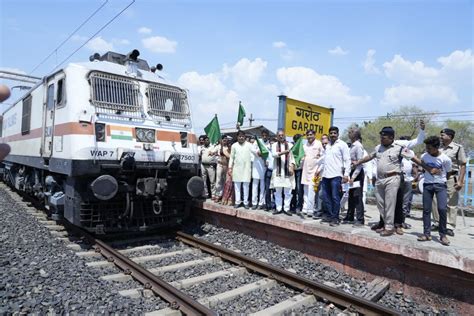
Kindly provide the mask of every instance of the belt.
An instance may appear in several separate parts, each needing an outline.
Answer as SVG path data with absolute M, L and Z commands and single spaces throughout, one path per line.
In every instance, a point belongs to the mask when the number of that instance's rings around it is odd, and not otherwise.
M 454 181 L 457 182 L 457 180 L 455 176 L 459 175 L 458 174 L 458 171 L 449 171 L 451 172 L 447 172 L 447 180 L 448 180 L 452 177 L 454 177 Z
M 399 175 L 402 173 L 399 172 L 388 172 L 385 174 L 385 178 L 386 178 Z

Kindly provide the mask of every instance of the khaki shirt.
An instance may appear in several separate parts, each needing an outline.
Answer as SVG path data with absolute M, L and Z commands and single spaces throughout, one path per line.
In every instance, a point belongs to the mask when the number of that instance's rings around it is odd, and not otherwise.
M 217 157 L 213 155 L 216 151 L 214 146 L 210 145 L 208 147 L 202 146 L 201 149 L 201 163 L 204 164 L 214 164 L 216 163 L 216 159 Z
M 402 160 L 401 151 L 403 147 L 397 144 L 393 143 L 389 146 L 377 145 L 375 148 L 374 152 L 372 152 L 370 156 L 377 159 L 377 178 L 381 179 L 386 177 L 388 173 L 396 172 L 401 173 L 402 169 L 401 168 Z
M 439 150 L 450 158 L 452 162 L 452 171 L 459 171 L 459 166 L 467 163 L 466 155 L 463 146 L 454 142 L 452 142 L 447 146 L 443 146 L 443 144 L 442 143 L 439 149 Z

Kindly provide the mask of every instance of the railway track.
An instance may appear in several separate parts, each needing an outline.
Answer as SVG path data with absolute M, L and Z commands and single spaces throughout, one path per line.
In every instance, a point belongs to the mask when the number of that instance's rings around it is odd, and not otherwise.
M 388 288 L 388 283 L 377 280 L 371 284 L 372 289 L 362 297 L 351 294 L 273 266 L 265 262 L 244 256 L 237 251 L 228 249 L 181 232 L 177 232 L 173 241 L 124 249 L 119 249 L 77 228 L 64 223 L 60 225 L 46 219 L 44 214 L 37 209 L 31 208 L 27 211 L 36 217 L 51 230 L 53 235 L 69 243 L 68 247 L 74 250 L 79 257 L 86 258 L 88 266 L 92 269 L 103 269 L 103 280 L 122 282 L 134 280 L 128 284 L 131 288 L 124 289 L 119 293 L 125 296 L 155 295 L 168 302 L 169 307 L 149 313 L 153 315 L 213 315 L 237 312 L 225 307 L 240 299 L 240 305 L 245 304 L 242 300 L 253 300 L 252 295 L 263 295 L 264 291 L 274 289 L 282 295 L 272 304 L 263 304 L 260 310 L 252 310 L 253 315 L 290 315 L 293 310 L 305 311 L 305 307 L 319 305 L 322 311 L 335 314 L 342 313 L 352 313 L 368 315 L 395 315 L 399 312 L 375 303 Z M 198 295 L 190 289 L 203 287 L 206 282 L 213 281 L 219 283 L 222 278 L 240 276 L 248 274 L 247 280 L 251 283 L 239 284 L 229 289 L 209 294 L 204 292 Z M 177 278 L 173 281 L 166 280 L 166 273 L 185 270 L 198 266 L 214 267 L 199 275 L 191 275 Z M 75 235 L 79 243 L 70 243 L 69 235 Z M 174 260 L 181 256 L 181 262 Z M 85 245 L 91 249 L 84 251 Z M 116 267 L 121 271 L 117 274 Z

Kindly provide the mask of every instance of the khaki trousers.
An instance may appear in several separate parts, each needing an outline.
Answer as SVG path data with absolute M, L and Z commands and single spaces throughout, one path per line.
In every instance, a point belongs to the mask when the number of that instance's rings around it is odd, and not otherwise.
M 455 229 L 456 225 L 457 215 L 458 209 L 457 207 L 459 199 L 459 191 L 455 190 L 454 186 L 456 182 L 452 176 L 447 182 L 447 193 L 448 197 L 447 206 L 447 228 L 451 229 Z M 434 225 L 439 226 L 439 215 L 437 205 L 437 200 L 433 199 L 432 209 L 433 219 Z
M 390 230 L 394 229 L 394 220 L 397 197 L 397 193 L 399 189 L 401 177 L 397 175 L 381 179 L 377 179 L 375 186 L 376 188 L 375 192 L 377 204 L 378 209 L 384 221 L 386 230 Z
M 202 178 L 204 182 L 204 196 L 207 197 L 209 192 L 207 186 L 207 178 L 209 178 L 209 180 L 211 188 L 211 197 L 215 197 L 215 187 L 216 173 L 216 169 L 215 165 L 205 164 L 207 165 L 201 164 L 201 166 Z

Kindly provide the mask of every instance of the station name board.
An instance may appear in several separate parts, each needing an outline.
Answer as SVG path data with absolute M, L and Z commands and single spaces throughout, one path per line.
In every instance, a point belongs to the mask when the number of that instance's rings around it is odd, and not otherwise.
M 330 126 L 331 126 L 334 109 L 332 108 L 328 108 L 317 105 L 289 98 L 285 96 L 280 96 L 279 107 L 278 128 L 284 130 L 287 137 L 291 137 L 297 134 L 305 135 L 307 130 L 314 130 L 316 138 L 319 139 L 323 134 L 327 134 Z

